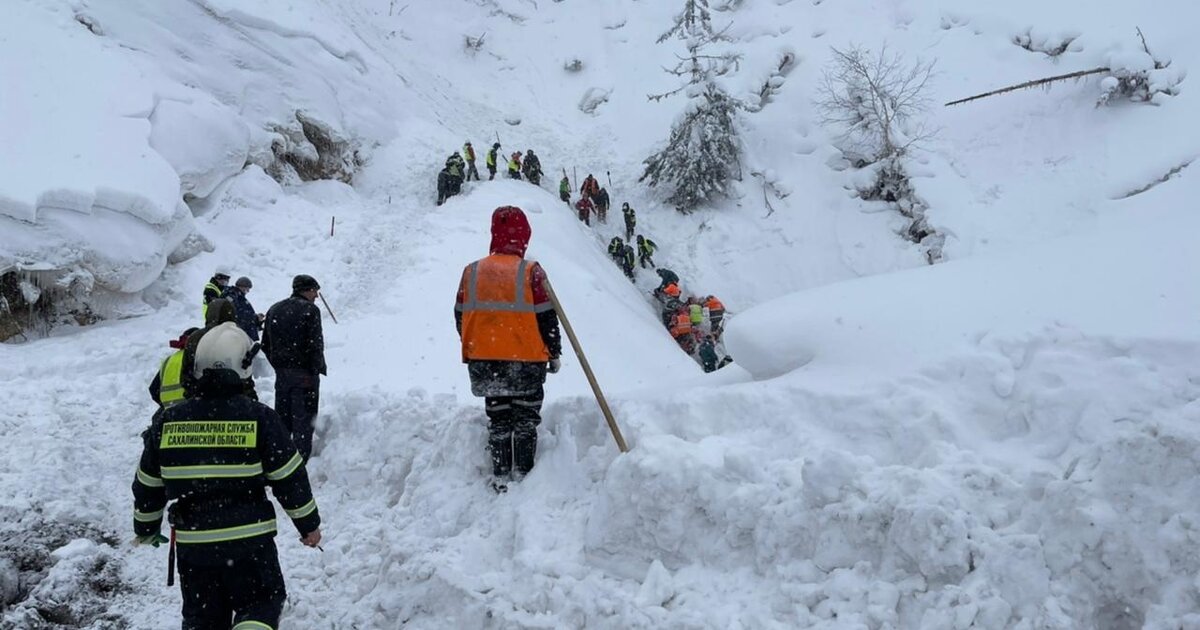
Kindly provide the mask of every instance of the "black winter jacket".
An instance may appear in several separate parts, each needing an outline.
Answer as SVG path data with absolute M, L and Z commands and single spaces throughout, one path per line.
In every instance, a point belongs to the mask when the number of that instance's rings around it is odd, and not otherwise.
M 198 396 L 159 413 L 150 428 L 143 433 L 143 450 L 132 487 L 135 508 L 134 531 L 140 537 L 160 532 L 163 509 L 173 500 L 168 520 L 177 531 L 181 550 L 231 556 L 275 535 L 275 513 L 264 492 L 268 485 L 302 536 L 319 528 L 320 518 L 303 462 L 275 411 L 240 394 L 242 384 L 231 371 L 209 372 L 199 381 Z
M 300 369 L 323 375 L 327 373 L 320 311 L 316 304 L 297 294 L 273 305 L 267 312 L 262 335 L 262 349 L 274 369 Z
M 235 320 L 238 326 L 254 341 L 258 341 L 261 325 L 254 308 L 243 291 L 235 287 L 226 288 L 224 297 L 232 303 L 235 313 Z

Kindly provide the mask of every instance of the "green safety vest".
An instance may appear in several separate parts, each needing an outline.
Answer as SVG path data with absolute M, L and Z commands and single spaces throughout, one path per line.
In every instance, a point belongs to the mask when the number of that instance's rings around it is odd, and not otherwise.
M 159 395 L 160 403 L 164 409 L 184 401 L 185 395 L 181 380 L 184 354 L 182 348 L 163 361 L 160 370 L 160 386 Z
M 204 292 L 207 293 L 210 289 L 216 292 L 219 298 L 222 293 L 222 288 L 218 285 L 210 281 L 205 285 Z M 208 299 L 202 297 L 203 302 L 202 305 L 202 319 L 207 320 Z
M 703 319 L 703 308 L 699 305 L 693 304 L 689 306 L 690 320 L 693 324 L 700 324 Z
M 462 151 L 463 158 L 470 162 L 474 162 L 475 160 L 473 151 L 473 147 L 469 149 L 465 144 Z
M 514 159 L 510 158 L 508 162 L 508 171 L 514 172 L 519 171 L 520 167 L 519 163 Z
M 560 193 L 570 192 L 570 186 L 568 180 L 564 178 L 560 183 L 559 190 Z
M 496 150 L 491 150 L 487 153 L 486 160 L 486 166 L 496 166 Z

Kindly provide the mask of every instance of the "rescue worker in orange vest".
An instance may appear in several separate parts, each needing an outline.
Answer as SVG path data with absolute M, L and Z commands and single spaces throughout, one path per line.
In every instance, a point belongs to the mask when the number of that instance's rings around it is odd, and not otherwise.
M 677 311 L 672 321 L 670 329 L 670 333 L 684 351 L 691 355 L 694 339 L 692 333 L 693 329 L 690 314 L 685 306 Z
M 594 197 L 599 193 L 600 187 L 597 181 L 592 174 L 589 173 L 581 185 L 580 192 L 583 197 L 590 199 L 594 201 Z
M 722 302 L 712 295 L 707 295 L 704 305 L 708 310 L 711 331 L 718 339 L 722 333 L 723 319 L 725 312 L 725 308 Z
M 663 305 L 661 313 L 664 325 L 670 328 L 672 320 L 676 312 L 682 303 L 680 299 L 681 291 L 677 283 L 672 282 L 657 290 L 655 294 Z
M 547 372 L 556 373 L 560 366 L 561 340 L 557 315 L 550 301 L 546 274 L 538 263 L 524 259 L 532 230 L 522 210 L 514 206 L 503 206 L 495 210 L 492 217 L 490 255 L 472 263 L 463 270 L 456 298 L 455 317 L 462 344 L 462 359 L 467 365 L 473 395 L 484 398 L 486 415 L 489 419 L 489 447 L 493 468 L 492 488 L 497 492 L 506 492 L 508 480 L 520 480 L 534 467 L 544 384 Z
M 471 142 L 467 141 L 464 145 L 462 153 L 467 165 L 467 170 L 465 178 L 466 181 L 471 181 L 472 177 L 477 181 L 480 179 L 478 171 L 476 167 L 476 154 Z

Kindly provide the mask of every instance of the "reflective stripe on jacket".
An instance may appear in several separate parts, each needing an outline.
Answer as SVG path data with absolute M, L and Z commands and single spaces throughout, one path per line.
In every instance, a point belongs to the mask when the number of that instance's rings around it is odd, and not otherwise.
M 184 351 L 180 349 L 164 360 L 160 368 L 160 379 L 159 400 L 162 408 L 168 408 L 183 401 L 185 397 L 181 376 L 183 363 Z
M 533 266 L 526 260 L 516 255 L 494 254 L 465 267 L 461 282 L 464 292 L 463 302 L 455 307 L 462 312 L 462 355 L 464 360 L 490 360 L 536 362 L 546 362 L 551 357 L 538 327 L 537 313 L 553 310 L 551 303 L 535 304 L 531 280 Z
M 207 311 L 209 302 L 215 298 L 219 298 L 223 293 L 223 289 L 218 285 L 210 281 L 204 286 L 204 294 L 202 300 L 202 318 L 207 319 Z
M 692 325 L 690 317 L 688 313 L 680 313 L 673 319 L 670 334 L 674 337 L 678 337 L 682 335 L 690 334 L 692 331 Z

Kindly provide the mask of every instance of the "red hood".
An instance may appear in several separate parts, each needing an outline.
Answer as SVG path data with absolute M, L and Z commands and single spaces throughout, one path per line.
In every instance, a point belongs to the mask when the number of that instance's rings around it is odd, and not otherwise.
M 496 209 L 492 217 L 490 253 L 514 255 L 524 257 L 531 235 L 531 228 L 522 210 L 514 206 L 504 206 Z

